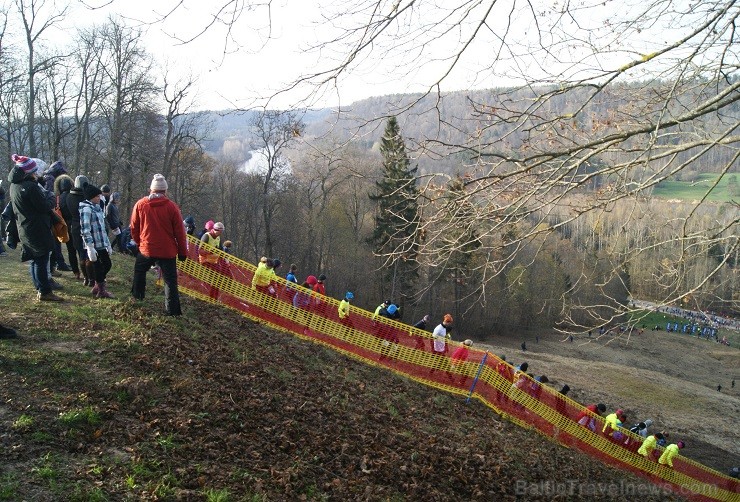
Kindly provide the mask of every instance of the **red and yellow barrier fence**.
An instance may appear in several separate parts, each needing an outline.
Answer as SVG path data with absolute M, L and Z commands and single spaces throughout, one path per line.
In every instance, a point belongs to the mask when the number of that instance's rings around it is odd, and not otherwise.
M 680 455 L 674 458 L 672 468 L 656 463 L 657 455 L 646 458 L 637 453 L 643 439 L 625 430 L 601 432 L 605 421 L 595 415 L 595 430 L 578 424 L 577 417 L 585 410 L 582 405 L 522 374 L 515 374 L 513 368 L 495 355 L 471 348 L 465 361 L 453 361 L 450 356 L 459 343 L 449 342 L 448 352 L 443 355 L 432 353 L 432 334 L 392 320 L 376 317 L 368 311 L 352 306 L 348 320 L 338 319 L 338 300 L 315 294 L 276 276 L 272 288 L 253 289 L 251 283 L 255 267 L 247 262 L 211 248 L 220 259 L 215 263 L 198 263 L 198 241 L 189 236 L 189 258 L 178 263 L 179 285 L 183 292 L 199 299 L 231 308 L 248 317 L 332 348 L 364 362 L 386 368 L 427 385 L 480 400 L 495 411 L 521 426 L 534 429 L 564 445 L 589 454 L 610 465 L 626 469 L 653 482 L 660 487 L 692 500 L 740 501 L 740 482 Z

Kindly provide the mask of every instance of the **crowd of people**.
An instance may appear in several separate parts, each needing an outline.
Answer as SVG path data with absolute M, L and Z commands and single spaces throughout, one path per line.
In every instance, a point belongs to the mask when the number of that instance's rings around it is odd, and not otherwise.
M 90 290 L 91 297 L 99 299 L 113 298 L 107 283 L 107 277 L 112 265 L 111 259 L 115 246 L 124 251 L 135 250 L 136 257 L 131 293 L 134 298 L 143 299 L 145 293 L 146 273 L 155 263 L 163 275 L 165 286 L 165 311 L 167 315 L 181 315 L 177 285 L 176 259 L 185 260 L 187 253 L 185 228 L 179 207 L 167 197 L 167 182 L 161 174 L 154 175 L 150 187 L 150 193 L 134 204 L 129 227 L 124 227 L 118 206 L 121 196 L 106 184 L 98 187 L 82 175 L 71 178 L 64 163 L 58 160 L 49 166 L 43 160 L 15 154 L 11 157 L 13 166 L 8 175 L 9 186 L 7 190 L 0 184 L 2 215 L 0 255 L 6 256 L 5 243 L 12 249 L 20 247 L 21 261 L 29 263 L 29 270 L 38 302 L 64 302 L 63 285 L 54 279 L 69 271 Z M 7 338 L 18 336 L 12 328 L 0 326 L 0 337 Z M 62 243 L 67 247 L 67 261 L 62 252 Z

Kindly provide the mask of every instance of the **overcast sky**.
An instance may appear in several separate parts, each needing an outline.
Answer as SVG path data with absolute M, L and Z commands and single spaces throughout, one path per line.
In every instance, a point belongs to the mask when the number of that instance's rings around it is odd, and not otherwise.
M 271 108 L 286 108 L 294 105 L 327 106 L 345 105 L 371 96 L 423 91 L 445 74 L 442 91 L 515 85 L 534 78 L 549 83 L 594 77 L 610 67 L 621 66 L 656 50 L 656 42 L 666 44 L 673 26 L 651 22 L 651 12 L 641 10 L 644 0 L 582 0 L 564 17 L 557 2 L 546 0 L 527 2 L 502 0 L 495 2 L 472 3 L 470 11 L 450 9 L 461 2 L 419 2 L 407 11 L 398 33 L 388 30 L 385 38 L 373 39 L 371 57 L 360 57 L 353 61 L 353 71 L 341 74 L 336 88 L 311 96 L 311 86 L 299 86 L 269 102 Z M 367 20 L 368 10 L 333 25 L 325 20 L 332 17 L 331 9 L 369 8 L 377 5 L 371 0 L 344 2 L 325 0 L 84 0 L 71 0 L 72 10 L 67 27 L 102 22 L 112 13 L 122 16 L 129 25 L 144 29 L 147 48 L 172 73 L 186 75 L 190 72 L 199 80 L 199 107 L 209 109 L 248 108 L 265 103 L 257 99 L 273 95 L 300 76 L 335 64 L 337 55 L 347 55 L 341 46 L 314 52 L 308 49 L 318 41 L 330 39 Z M 234 6 L 251 5 L 250 10 L 242 10 L 234 23 L 212 22 L 219 7 L 227 6 L 218 17 L 228 19 Z M 638 18 L 651 25 L 647 30 L 632 23 L 617 24 L 620 16 L 640 11 Z M 474 31 L 475 39 L 461 60 L 454 59 Z M 382 8 L 393 9 L 393 2 L 382 2 Z M 445 73 L 454 60 L 454 71 Z M 408 25 L 413 28 L 410 34 L 403 32 Z M 454 16 L 467 15 L 463 22 Z M 421 41 L 423 50 L 413 46 Z

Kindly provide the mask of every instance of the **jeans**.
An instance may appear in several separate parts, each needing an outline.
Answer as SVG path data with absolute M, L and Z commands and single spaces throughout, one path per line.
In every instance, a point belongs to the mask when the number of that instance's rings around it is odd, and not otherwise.
M 134 298 L 143 300 L 145 296 L 147 274 L 152 265 L 156 263 L 159 265 L 164 283 L 165 303 L 165 309 L 168 315 L 181 315 L 181 308 L 177 280 L 177 269 L 176 258 L 158 258 L 148 257 L 140 253 L 136 257 L 134 268 L 134 275 L 132 285 L 131 293 Z
M 42 294 L 47 294 L 52 292 L 49 273 L 49 265 L 50 253 L 48 253 L 40 256 L 34 257 L 30 263 L 29 269 L 35 289 Z
M 97 260 L 93 262 L 94 276 L 95 281 L 100 284 L 105 282 L 107 274 L 110 270 L 112 266 L 110 256 L 106 249 L 97 249 L 98 257 L 97 255 Z

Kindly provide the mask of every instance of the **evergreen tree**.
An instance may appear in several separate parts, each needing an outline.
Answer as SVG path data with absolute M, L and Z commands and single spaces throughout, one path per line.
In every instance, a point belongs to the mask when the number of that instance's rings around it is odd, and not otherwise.
M 418 206 L 419 189 L 416 184 L 417 167 L 411 168 L 405 145 L 400 133 L 400 129 L 395 117 L 389 117 L 381 142 L 380 150 L 383 158 L 384 177 L 376 182 L 377 191 L 368 197 L 377 204 L 374 231 L 369 240 L 376 254 L 385 258 L 387 268 L 384 277 L 391 283 L 391 296 L 399 295 L 401 306 L 405 303 L 404 299 L 412 296 L 414 285 L 419 273 L 418 254 L 418 241 L 420 220 Z
M 448 183 L 446 199 L 447 225 L 448 229 L 445 234 L 441 245 L 449 250 L 449 257 L 444 269 L 449 274 L 454 286 L 454 312 L 458 322 L 458 327 L 462 326 L 463 317 L 460 308 L 462 297 L 471 291 L 481 286 L 477 283 L 469 284 L 468 282 L 471 278 L 471 265 L 474 260 L 476 252 L 482 245 L 476 226 L 475 212 L 472 207 L 472 200 L 466 196 L 465 183 L 461 177 L 457 177 Z

